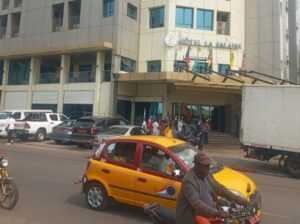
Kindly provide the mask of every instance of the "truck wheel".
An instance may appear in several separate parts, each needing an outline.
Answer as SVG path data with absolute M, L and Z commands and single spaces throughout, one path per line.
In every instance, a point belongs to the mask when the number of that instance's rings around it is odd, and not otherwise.
M 46 139 L 46 135 L 47 135 L 45 130 L 43 129 L 39 129 L 36 134 L 36 140 L 40 142 L 45 140 Z
M 300 160 L 299 158 L 295 156 L 294 158 L 289 157 L 286 161 L 286 166 L 287 170 L 293 177 L 300 178 Z

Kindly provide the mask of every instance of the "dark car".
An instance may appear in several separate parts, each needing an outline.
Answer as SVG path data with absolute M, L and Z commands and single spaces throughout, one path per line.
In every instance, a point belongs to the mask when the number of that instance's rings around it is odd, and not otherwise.
M 69 121 L 65 121 L 59 125 L 53 128 L 53 129 L 52 133 L 49 134 L 49 138 L 52 140 L 53 140 L 58 144 L 64 144 L 71 143 L 72 141 L 72 137 L 74 125 L 76 121 L 74 120 L 67 120 Z
M 110 127 L 114 125 L 128 125 L 128 121 L 122 118 L 116 117 L 103 117 L 92 116 L 88 117 L 83 117 L 81 118 L 75 123 L 72 136 L 72 142 L 80 146 L 91 147 L 93 143 L 94 139 L 95 136 Z

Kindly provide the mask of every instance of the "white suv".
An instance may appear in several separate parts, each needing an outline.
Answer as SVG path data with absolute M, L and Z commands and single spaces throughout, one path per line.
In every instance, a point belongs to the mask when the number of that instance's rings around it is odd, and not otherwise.
M 50 113 L 53 111 L 51 110 L 6 110 L 2 112 L 0 112 L 0 136 L 4 137 L 7 136 L 7 132 L 6 129 L 9 123 L 9 117 L 11 114 L 16 121 L 21 121 L 25 119 L 29 114 L 34 113 L 38 113 L 36 112 L 43 113 L 49 112 Z
M 62 114 L 45 112 L 33 112 L 35 113 L 31 113 L 24 119 L 26 120 L 22 121 L 16 122 L 16 129 L 23 129 L 28 136 L 28 137 L 32 137 L 33 136 L 38 141 L 44 141 L 49 133 L 52 133 L 53 128 L 56 126 L 69 119 L 69 118 Z

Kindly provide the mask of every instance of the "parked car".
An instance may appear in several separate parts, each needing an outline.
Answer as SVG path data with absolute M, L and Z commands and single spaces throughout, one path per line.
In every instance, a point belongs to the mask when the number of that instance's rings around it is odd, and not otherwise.
M 140 207 L 148 203 L 157 203 L 166 208 L 174 209 L 176 206 L 176 200 L 180 190 L 182 179 L 187 171 L 193 167 L 193 160 L 197 150 L 189 144 L 183 141 L 175 139 L 158 136 L 127 136 L 114 138 L 105 142 L 88 162 L 84 175 L 82 179 L 83 189 L 88 206 L 93 209 L 98 210 L 106 209 L 109 204 L 110 199 L 127 204 Z M 255 184 L 250 178 L 239 172 L 235 171 L 216 162 L 214 162 L 211 167 L 210 174 L 215 181 L 225 187 L 230 191 L 240 197 L 248 199 L 252 208 L 251 212 L 256 218 L 260 218 L 261 198 Z
M 11 114 L 16 121 L 21 121 L 25 119 L 30 113 L 50 113 L 53 111 L 49 110 L 5 110 L 5 111 L 0 113 L 0 136 L 4 137 L 7 136 L 7 132 L 6 129 L 8 125 L 8 119 Z
M 98 148 L 101 143 L 106 140 L 114 137 L 123 136 L 129 136 L 142 135 L 146 135 L 146 132 L 142 127 L 133 125 L 114 125 L 105 130 L 101 131 L 101 133 L 97 134 L 94 138 L 93 144 L 93 148 L 94 150 Z
M 33 137 L 38 141 L 43 141 L 47 139 L 48 135 L 48 134 L 52 133 L 53 128 L 58 125 L 67 120 L 70 120 L 65 115 L 56 113 L 40 112 L 32 112 L 22 121 L 17 121 L 14 127 L 18 130 L 24 130 L 28 137 Z
M 72 137 L 74 125 L 76 121 L 74 120 L 67 120 L 55 127 L 53 129 L 52 133 L 49 134 L 49 139 L 53 140 L 58 144 L 64 144 L 71 143 L 72 141 Z
M 122 118 L 112 117 L 103 117 L 93 116 L 89 116 L 87 117 L 83 117 L 81 118 L 75 123 L 72 138 L 72 142 L 80 146 L 90 147 L 93 145 L 94 137 L 98 134 L 99 134 L 106 129 L 114 125 L 128 125 L 128 121 Z

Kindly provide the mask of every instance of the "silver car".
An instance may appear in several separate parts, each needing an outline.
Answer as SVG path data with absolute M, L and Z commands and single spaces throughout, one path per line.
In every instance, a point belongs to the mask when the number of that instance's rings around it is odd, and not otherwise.
M 133 125 L 116 125 L 112 126 L 98 134 L 94 137 L 93 146 L 93 151 L 99 148 L 100 144 L 106 140 L 114 137 L 125 136 L 144 135 L 146 135 L 146 132 L 142 127 Z

